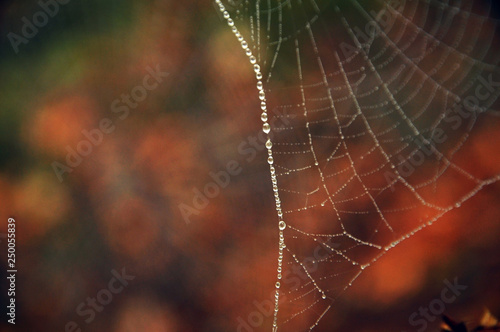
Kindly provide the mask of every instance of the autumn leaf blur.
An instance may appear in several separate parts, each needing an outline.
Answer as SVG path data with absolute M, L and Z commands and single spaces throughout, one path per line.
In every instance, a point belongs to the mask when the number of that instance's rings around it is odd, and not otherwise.
M 480 320 L 480 324 L 473 328 L 471 331 L 475 332 L 478 331 L 500 331 L 500 325 L 495 317 L 491 313 L 486 307 Z M 441 326 L 442 332 L 466 332 L 468 331 L 465 323 L 463 322 L 457 323 L 447 316 L 443 314 L 443 322 Z

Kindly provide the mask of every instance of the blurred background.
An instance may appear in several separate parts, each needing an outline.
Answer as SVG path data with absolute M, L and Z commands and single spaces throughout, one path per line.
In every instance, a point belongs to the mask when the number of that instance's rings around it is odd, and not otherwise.
M 7 217 L 16 219 L 16 326 L 9 325 L 5 314 L 0 321 L 0 331 L 160 331 L 269 331 L 273 320 L 267 309 L 274 289 L 278 234 L 265 148 L 255 140 L 261 129 L 260 110 L 253 71 L 243 51 L 211 1 L 72 0 L 51 9 L 54 17 L 40 16 L 40 28 L 25 27 L 43 7 L 36 1 L 3 1 L 0 7 L 1 27 L 0 62 L 0 223 L 1 307 L 7 307 Z M 333 316 L 325 318 L 323 330 L 348 331 L 417 331 L 408 321 L 410 315 L 440 296 L 445 280 L 457 279 L 468 288 L 452 303 L 446 305 L 446 315 L 475 324 L 486 306 L 493 314 L 500 315 L 500 223 L 499 184 L 487 187 L 465 204 L 387 254 L 358 280 L 336 303 Z M 498 127 L 492 128 L 474 142 L 480 162 L 498 170 L 499 160 L 498 150 L 481 149 L 481 141 L 498 141 Z M 111 280 L 124 271 L 131 279 L 108 301 Z M 221 183 L 208 198 L 199 194 L 216 177 Z M 90 297 L 110 303 L 93 308 L 86 300 Z M 439 318 L 429 323 L 428 331 L 438 331 Z

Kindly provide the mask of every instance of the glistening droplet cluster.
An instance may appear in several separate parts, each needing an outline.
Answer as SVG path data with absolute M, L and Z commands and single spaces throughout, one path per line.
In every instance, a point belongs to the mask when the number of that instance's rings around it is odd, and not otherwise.
M 266 96 L 262 80 L 262 74 L 260 66 L 244 38 L 238 30 L 225 7 L 220 0 L 216 0 L 216 3 L 227 22 L 233 33 L 241 44 L 244 51 L 253 67 L 256 76 L 257 82 L 256 86 L 258 91 L 258 95 L 261 102 L 261 111 L 262 109 L 261 119 L 263 123 L 262 128 L 263 132 L 267 135 L 267 140 L 265 145 L 268 153 L 268 160 L 277 213 L 278 217 L 279 239 L 278 257 L 277 280 L 275 286 L 275 300 L 273 324 L 273 331 L 277 331 L 277 316 L 279 305 L 279 294 L 280 283 L 279 281 L 282 277 L 283 250 L 286 246 L 284 240 L 284 232 L 286 228 L 286 224 L 283 219 L 283 213 L 281 207 L 281 202 L 279 194 L 276 171 L 273 165 L 274 163 L 271 136 L 270 138 L 271 127 L 268 121 L 267 107 L 266 100 Z

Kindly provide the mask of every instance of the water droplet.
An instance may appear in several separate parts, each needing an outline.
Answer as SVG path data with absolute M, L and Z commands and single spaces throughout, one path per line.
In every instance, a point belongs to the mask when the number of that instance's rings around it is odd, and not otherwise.
M 284 221 L 280 221 L 279 224 L 279 228 L 280 230 L 284 230 L 286 227 L 286 223 Z
M 256 63 L 256 59 L 255 56 L 251 55 L 253 56 L 250 56 L 249 61 L 250 59 L 251 64 L 255 64 Z
M 280 288 L 280 282 L 276 282 L 276 288 Z
M 322 295 L 322 299 L 326 299 L 326 294 L 323 293 Z
M 271 128 L 270 127 L 269 122 L 268 124 L 267 122 L 263 124 L 263 129 L 262 129 L 264 133 L 268 134 L 269 133 Z
M 272 147 L 272 143 L 270 139 L 268 139 L 265 145 L 267 149 L 271 149 Z
M 261 115 L 261 119 L 263 122 L 267 122 L 268 118 L 266 111 L 265 113 L 264 111 Z
M 260 90 L 259 95 L 259 99 L 262 101 L 266 100 L 265 99 L 265 92 L 262 90 Z

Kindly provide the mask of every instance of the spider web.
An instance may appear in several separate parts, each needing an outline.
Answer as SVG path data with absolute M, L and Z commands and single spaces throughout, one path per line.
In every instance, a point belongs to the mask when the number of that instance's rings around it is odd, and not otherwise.
M 496 32 L 497 22 L 490 2 L 417 0 L 381 1 L 257 0 L 215 2 L 254 66 L 262 111 L 263 131 L 268 134 L 267 150 L 278 218 L 279 248 L 273 330 L 313 330 L 331 309 L 336 299 L 370 266 L 388 251 L 477 194 L 482 188 L 499 180 L 500 169 L 482 168 L 475 163 L 473 153 L 477 136 L 489 127 L 498 125 L 498 114 L 493 110 L 500 91 Z

